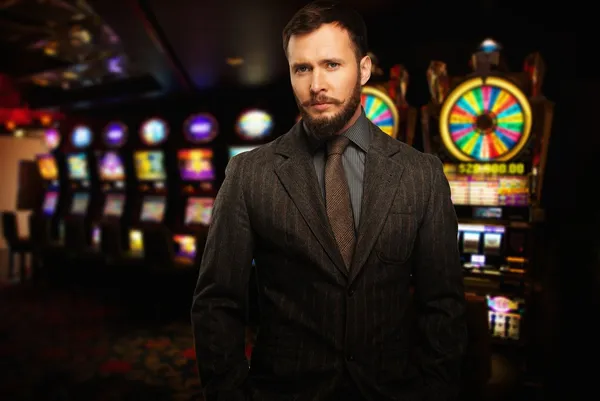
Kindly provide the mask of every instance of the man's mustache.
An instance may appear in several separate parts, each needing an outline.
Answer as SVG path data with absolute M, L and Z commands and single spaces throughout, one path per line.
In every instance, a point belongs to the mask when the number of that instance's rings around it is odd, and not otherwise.
M 315 96 L 311 96 L 311 99 L 301 104 L 305 107 L 314 106 L 314 105 L 319 104 L 328 103 L 338 105 L 342 103 L 342 102 L 334 98 L 329 97 L 322 95 L 321 96 L 317 95 Z

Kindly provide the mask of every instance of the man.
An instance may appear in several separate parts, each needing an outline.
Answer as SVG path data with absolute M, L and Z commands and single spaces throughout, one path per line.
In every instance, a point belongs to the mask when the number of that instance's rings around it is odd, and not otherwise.
M 465 348 L 464 299 L 462 276 L 457 247 L 457 223 L 448 185 L 439 158 L 423 154 L 385 134 L 367 119 L 360 103 L 361 86 L 370 78 L 371 62 L 367 54 L 366 29 L 360 15 L 339 5 L 317 2 L 302 8 L 286 26 L 283 35 L 292 86 L 303 119 L 286 134 L 265 146 L 232 158 L 216 201 L 193 302 L 192 316 L 199 373 L 208 400 L 346 401 L 359 400 L 450 400 L 456 395 L 461 357 Z M 259 286 L 260 324 L 250 368 L 244 354 L 244 330 L 251 263 L 254 258 Z

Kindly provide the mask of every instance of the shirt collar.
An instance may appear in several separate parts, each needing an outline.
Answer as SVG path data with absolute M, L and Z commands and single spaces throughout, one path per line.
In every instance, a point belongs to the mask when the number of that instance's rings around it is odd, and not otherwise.
M 353 143 L 366 153 L 368 151 L 371 141 L 371 133 L 366 115 L 362 106 L 361 107 L 361 114 L 354 124 L 347 129 L 342 135 L 347 137 Z M 314 134 L 307 129 L 306 125 L 302 122 L 302 126 L 307 136 L 309 144 L 312 150 L 315 151 L 323 145 L 324 139 Z

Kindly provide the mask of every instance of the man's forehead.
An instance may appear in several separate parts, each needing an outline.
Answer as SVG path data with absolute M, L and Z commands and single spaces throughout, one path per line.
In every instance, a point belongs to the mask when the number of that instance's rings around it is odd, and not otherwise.
M 352 45 L 346 30 L 336 26 L 330 27 L 322 27 L 317 30 L 310 33 L 299 35 L 293 35 L 290 39 L 288 47 L 288 56 L 290 60 L 299 61 L 299 59 L 306 59 L 312 61 L 321 59 L 338 58 L 345 58 L 353 55 Z

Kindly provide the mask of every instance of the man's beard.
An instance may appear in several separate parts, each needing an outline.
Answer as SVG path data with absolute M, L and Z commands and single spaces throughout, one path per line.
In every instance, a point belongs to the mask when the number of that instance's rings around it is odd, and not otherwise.
M 348 122 L 353 116 L 361 100 L 361 88 L 360 79 L 357 79 L 357 82 L 350 97 L 344 102 L 328 97 L 311 94 L 311 100 L 301 104 L 296 96 L 296 99 L 303 121 L 310 132 L 322 138 L 327 138 L 333 136 L 343 129 Z M 319 117 L 315 118 L 310 115 L 307 110 L 312 104 L 317 102 L 324 103 L 331 103 L 335 105 L 342 105 L 342 109 L 336 114 L 331 117 Z

